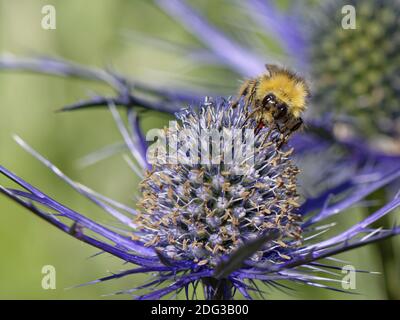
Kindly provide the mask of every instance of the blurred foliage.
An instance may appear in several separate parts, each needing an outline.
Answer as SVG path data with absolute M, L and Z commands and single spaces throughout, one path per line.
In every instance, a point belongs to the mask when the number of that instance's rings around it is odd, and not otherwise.
M 215 71 L 211 74 L 208 69 L 183 62 L 180 58 L 183 53 L 165 49 L 165 43 L 154 43 L 147 35 L 192 47 L 200 46 L 196 40 L 174 21 L 147 0 L 87 0 L 84 4 L 77 0 L 62 1 L 50 0 L 0 0 L 0 52 L 10 52 L 17 55 L 38 54 L 58 56 L 81 63 L 101 67 L 108 66 L 128 76 L 161 86 L 182 83 L 181 79 L 190 78 L 195 75 L 210 87 L 218 85 L 231 95 L 238 80 L 226 70 Z M 47 157 L 73 179 L 89 186 L 106 195 L 133 206 L 138 181 L 119 155 L 82 170 L 77 164 L 77 160 L 89 153 L 121 139 L 109 112 L 104 110 L 59 114 L 54 110 L 83 98 L 91 91 L 105 93 L 110 89 L 101 85 L 76 79 L 53 78 L 47 76 L 7 72 L 0 72 L 0 163 L 66 205 L 101 222 L 111 223 L 111 219 L 58 179 L 46 168 L 18 147 L 12 138 L 12 134 L 18 134 L 36 149 Z M 60 232 L 5 198 L 0 197 L 0 249 L 3 258 L 0 267 L 0 299 L 97 299 L 112 292 L 133 287 L 144 279 L 137 276 L 125 278 L 107 283 L 66 290 L 65 288 L 92 280 L 127 267 L 119 260 L 106 254 L 89 258 L 98 251 Z M 387 299 L 383 277 L 378 275 L 358 274 L 357 279 L 357 290 L 361 295 L 344 294 L 303 286 L 295 286 L 297 291 L 288 296 L 273 289 L 268 298 L 356 299 L 360 298 Z M 357 268 L 378 271 L 383 270 L 374 245 L 339 256 L 353 263 Z M 48 3 L 54 5 L 57 13 L 57 30 L 42 30 L 40 22 L 42 17 L 41 8 Z M 43 290 L 41 286 L 43 265 L 55 265 L 57 272 L 57 290 Z M 143 116 L 143 125 L 145 130 L 151 127 L 160 127 L 167 123 L 168 117 L 157 113 L 145 112 Z M 215 15 L 222 13 L 226 1 L 202 1 L 201 6 Z M 347 226 L 363 216 L 363 212 L 355 211 L 345 217 Z M 215 72 L 220 72 L 227 80 L 227 84 L 212 84 Z M 344 220 L 339 220 L 339 225 L 344 225 Z M 124 295 L 117 298 L 130 298 Z
M 394 152 L 399 153 L 400 125 L 400 110 L 399 106 L 400 90 L 400 31 L 399 27 L 400 19 L 400 2 L 392 0 L 370 1 L 350 0 L 352 1 L 327 1 L 324 7 L 314 17 L 314 22 L 311 27 L 310 46 L 310 59 L 314 88 L 313 102 L 315 103 L 315 112 L 332 112 L 340 116 L 346 115 L 354 118 L 356 133 L 371 140 L 384 139 L 379 135 L 384 135 L 394 138 L 390 145 Z M 356 8 L 355 23 L 355 29 L 345 29 L 337 22 L 342 20 L 343 15 L 340 9 L 345 5 L 352 5 Z

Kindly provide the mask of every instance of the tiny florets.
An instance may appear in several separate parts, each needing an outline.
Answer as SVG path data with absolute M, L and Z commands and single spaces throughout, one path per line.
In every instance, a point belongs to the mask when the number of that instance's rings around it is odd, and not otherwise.
M 280 238 L 265 244 L 260 251 L 251 258 L 256 261 L 271 260 L 275 262 L 287 258 L 284 254 L 270 254 L 274 251 L 283 252 L 275 249 L 297 246 L 301 238 L 300 217 L 294 212 L 297 205 L 296 176 L 299 170 L 290 160 L 292 150 L 278 148 L 280 133 L 274 129 L 266 128 L 254 135 L 255 121 L 247 119 L 242 104 L 234 109 L 229 101 L 216 102 L 206 102 L 198 109 L 186 109 L 177 114 L 178 121 L 174 127 L 163 131 L 162 141 L 172 141 L 184 131 L 185 141 L 178 141 L 177 152 L 170 154 L 168 160 L 157 160 L 153 165 L 153 169 L 147 173 L 141 184 L 142 197 L 139 203 L 139 213 L 135 221 L 139 226 L 142 240 L 149 246 L 155 246 L 164 257 L 175 260 L 193 260 L 201 265 L 216 265 L 221 255 L 228 254 L 245 242 L 256 238 L 268 230 L 278 229 Z M 197 160 L 204 158 L 202 151 L 217 149 L 227 151 L 233 155 L 229 162 L 225 153 L 203 163 Z M 200 134 L 212 132 L 224 137 L 211 142 Z M 182 156 L 188 156 L 187 149 L 192 150 L 191 156 L 194 163 L 182 163 Z M 252 139 L 242 141 L 246 131 L 254 134 Z M 168 148 L 164 145 L 158 151 L 158 155 L 166 155 Z

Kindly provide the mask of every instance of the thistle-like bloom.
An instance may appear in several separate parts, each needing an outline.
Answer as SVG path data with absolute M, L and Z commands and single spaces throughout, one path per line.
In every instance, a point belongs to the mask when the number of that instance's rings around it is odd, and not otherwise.
M 331 256 L 400 233 L 399 226 L 388 230 L 371 228 L 372 224 L 400 205 L 398 196 L 365 219 L 332 237 L 323 238 L 322 233 L 334 228 L 331 217 L 346 212 L 376 190 L 396 180 L 400 174 L 398 158 L 388 156 L 368 147 L 358 140 L 338 141 L 350 153 L 345 158 L 324 152 L 336 140 L 331 123 L 320 123 L 305 134 L 299 135 L 290 141 L 296 151 L 293 155 L 286 146 L 282 151 L 276 148 L 276 134 L 267 135 L 265 130 L 255 137 L 254 166 L 242 171 L 224 160 L 224 171 L 216 164 L 181 164 L 177 161 L 148 164 L 145 155 L 147 146 L 139 127 L 139 119 L 130 108 L 131 136 L 123 125 L 116 110 L 112 107 L 112 112 L 136 164 L 129 162 L 132 168 L 141 176 L 145 173 L 141 188 L 141 201 L 135 209 L 107 198 L 67 178 L 61 171 L 19 139 L 17 141 L 75 189 L 105 210 L 127 227 L 116 230 L 94 222 L 54 200 L 1 166 L 0 172 L 20 185 L 24 190 L 0 187 L 0 191 L 70 235 L 138 267 L 91 282 L 103 281 L 139 273 L 150 273 L 154 278 L 142 286 L 124 292 L 140 298 L 157 299 L 183 290 L 187 298 L 196 297 L 198 285 L 203 284 L 205 299 L 232 299 L 238 291 L 247 299 L 261 292 L 260 283 L 281 287 L 280 280 L 289 280 L 319 287 L 332 288 L 328 282 L 341 282 L 341 276 L 331 272 L 341 267 Z M 133 108 L 137 106 L 169 112 L 178 110 L 176 101 L 195 101 L 195 95 L 150 87 L 109 72 L 48 58 L 38 59 L 17 59 L 8 56 L 0 59 L 0 68 L 29 70 L 64 76 L 75 75 L 82 78 L 105 82 L 118 92 L 114 97 L 98 96 L 63 108 L 67 110 L 114 104 Z M 158 3 L 202 40 L 208 50 L 203 56 L 203 62 L 219 63 L 243 76 L 253 76 L 262 70 L 264 63 L 279 60 L 273 55 L 266 57 L 257 53 L 258 47 L 238 43 L 210 24 L 181 0 L 158 1 Z M 295 12 L 290 16 L 276 9 L 271 1 L 250 0 L 237 2 L 268 35 L 281 42 L 298 69 L 310 66 L 306 50 L 310 45 L 302 34 Z M 254 123 L 245 121 L 241 109 L 231 110 L 229 102 L 219 101 L 215 103 L 203 103 L 197 112 L 194 108 L 179 112 L 178 129 L 188 129 L 188 141 L 197 140 L 200 129 L 214 128 L 219 132 L 229 128 L 254 128 Z M 300 154 L 305 159 L 317 150 L 323 152 L 327 161 L 318 163 L 318 170 L 308 170 L 299 165 L 303 174 L 314 177 L 313 182 L 308 182 L 307 188 L 317 192 L 315 197 L 297 197 L 296 167 L 292 163 L 293 156 Z M 138 98 L 135 94 L 137 90 L 160 97 L 159 101 Z M 329 224 L 322 223 L 329 218 Z
M 22 189 L 0 187 L 1 192 L 39 216 L 74 237 L 137 266 L 92 282 L 104 281 L 139 273 L 150 273 L 154 277 L 142 286 L 123 292 L 141 299 L 158 299 L 184 291 L 187 298 L 196 298 L 198 285 L 203 284 L 205 299 L 233 299 L 237 292 L 250 300 L 254 292 L 262 295 L 259 283 L 280 287 L 282 279 L 324 288 L 341 289 L 331 286 L 328 282 L 341 282 L 340 274 L 335 276 L 331 269 L 341 268 L 330 256 L 400 233 L 400 226 L 389 229 L 373 229 L 372 224 L 400 205 L 398 196 L 364 220 L 329 238 L 322 239 L 321 234 L 334 226 L 332 224 L 322 225 L 321 221 L 343 212 L 372 192 L 400 177 L 399 169 L 386 175 L 370 174 L 367 170 L 339 188 L 325 191 L 315 198 L 301 200 L 302 205 L 298 208 L 296 177 L 298 170 L 290 161 L 292 151 L 283 146 L 280 150 L 280 134 L 266 127 L 255 135 L 252 150 L 239 132 L 245 128 L 253 133 L 257 123 L 247 117 L 241 103 L 237 109 L 232 109 L 231 102 L 223 100 L 212 102 L 207 100 L 197 109 L 187 109 L 179 113 L 177 128 L 186 134 L 185 144 L 194 145 L 199 136 L 199 131 L 213 129 L 227 137 L 226 141 L 239 140 L 230 150 L 233 156 L 250 149 L 246 155 L 254 159 L 254 163 L 229 161 L 225 155 L 215 163 L 169 161 L 185 158 L 189 152 L 178 153 L 182 142 L 178 140 L 178 149 L 167 162 L 160 161 L 150 166 L 146 161 L 143 145 L 136 135 L 132 138 L 115 108 L 111 109 L 127 145 L 137 163 L 143 170 L 149 168 L 141 185 L 142 198 L 136 210 L 101 195 L 73 181 L 19 138 L 17 142 L 76 190 L 112 215 L 127 227 L 116 231 L 91 220 L 56 201 L 1 166 L 1 173 L 18 184 Z M 219 142 L 208 148 L 208 141 L 200 140 L 199 149 L 193 148 L 195 161 L 199 150 L 217 147 Z M 132 132 L 136 131 L 134 120 Z M 148 292 L 137 293 L 138 289 Z
M 259 262 L 272 261 L 277 263 L 283 259 L 279 254 L 282 248 L 297 247 L 301 239 L 300 216 L 295 213 L 298 197 L 296 187 L 296 176 L 299 170 L 289 161 L 292 150 L 286 151 L 279 150 L 276 140 L 280 133 L 273 129 L 267 136 L 265 128 L 254 137 L 255 121 L 246 118 L 246 114 L 242 108 L 232 108 L 227 101 L 216 105 L 210 102 L 197 111 L 193 109 L 181 111 L 178 115 L 181 123 L 176 125 L 175 134 L 171 134 L 171 130 L 165 131 L 164 139 L 178 140 L 177 134 L 184 131 L 186 139 L 177 145 L 178 150 L 165 160 L 156 162 L 141 184 L 142 197 L 138 216 L 135 221 L 143 231 L 142 241 L 157 247 L 161 255 L 172 260 L 191 260 L 201 265 L 216 266 L 221 262 L 221 257 L 230 254 L 248 241 L 253 240 L 272 230 L 279 232 L 279 242 L 268 242 L 252 259 Z M 192 151 L 195 163 L 181 164 L 187 148 Z M 213 151 L 228 151 L 221 155 L 216 154 L 214 159 L 209 159 L 210 144 Z M 241 141 L 246 129 L 249 134 L 247 141 Z M 214 133 L 216 137 L 210 142 L 209 133 Z M 166 154 L 164 150 L 158 150 L 162 154 Z

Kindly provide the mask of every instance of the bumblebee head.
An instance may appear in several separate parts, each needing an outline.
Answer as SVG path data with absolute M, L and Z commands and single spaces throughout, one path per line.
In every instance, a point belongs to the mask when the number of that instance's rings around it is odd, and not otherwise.
M 262 101 L 262 106 L 265 110 L 270 111 L 274 114 L 274 118 L 278 119 L 282 118 L 286 116 L 288 112 L 288 105 L 283 101 L 282 101 L 278 98 L 272 93 L 268 93 L 264 98 Z
M 300 117 L 301 113 L 306 109 L 306 100 L 309 94 L 309 90 L 307 85 L 304 80 L 292 72 L 274 65 L 266 65 L 268 73 L 262 76 L 259 80 L 256 95 L 258 100 L 262 102 L 262 105 L 270 110 L 273 106 L 281 117 L 289 113 L 291 115 L 296 118 Z

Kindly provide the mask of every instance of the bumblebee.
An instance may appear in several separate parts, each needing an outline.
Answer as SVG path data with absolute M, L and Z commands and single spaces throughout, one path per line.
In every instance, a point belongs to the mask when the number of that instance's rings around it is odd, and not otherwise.
M 304 79 L 292 72 L 286 69 L 275 65 L 268 64 L 265 65 L 267 72 L 253 79 L 246 80 L 239 89 L 237 99 L 233 102 L 232 107 L 236 107 L 240 99 L 243 97 L 245 105 L 246 112 L 249 112 L 248 119 L 253 118 L 257 121 L 256 133 L 260 131 L 264 126 L 268 125 L 277 129 L 284 137 L 288 137 L 302 126 L 303 122 L 301 116 L 306 108 L 306 101 L 309 95 L 309 89 Z

